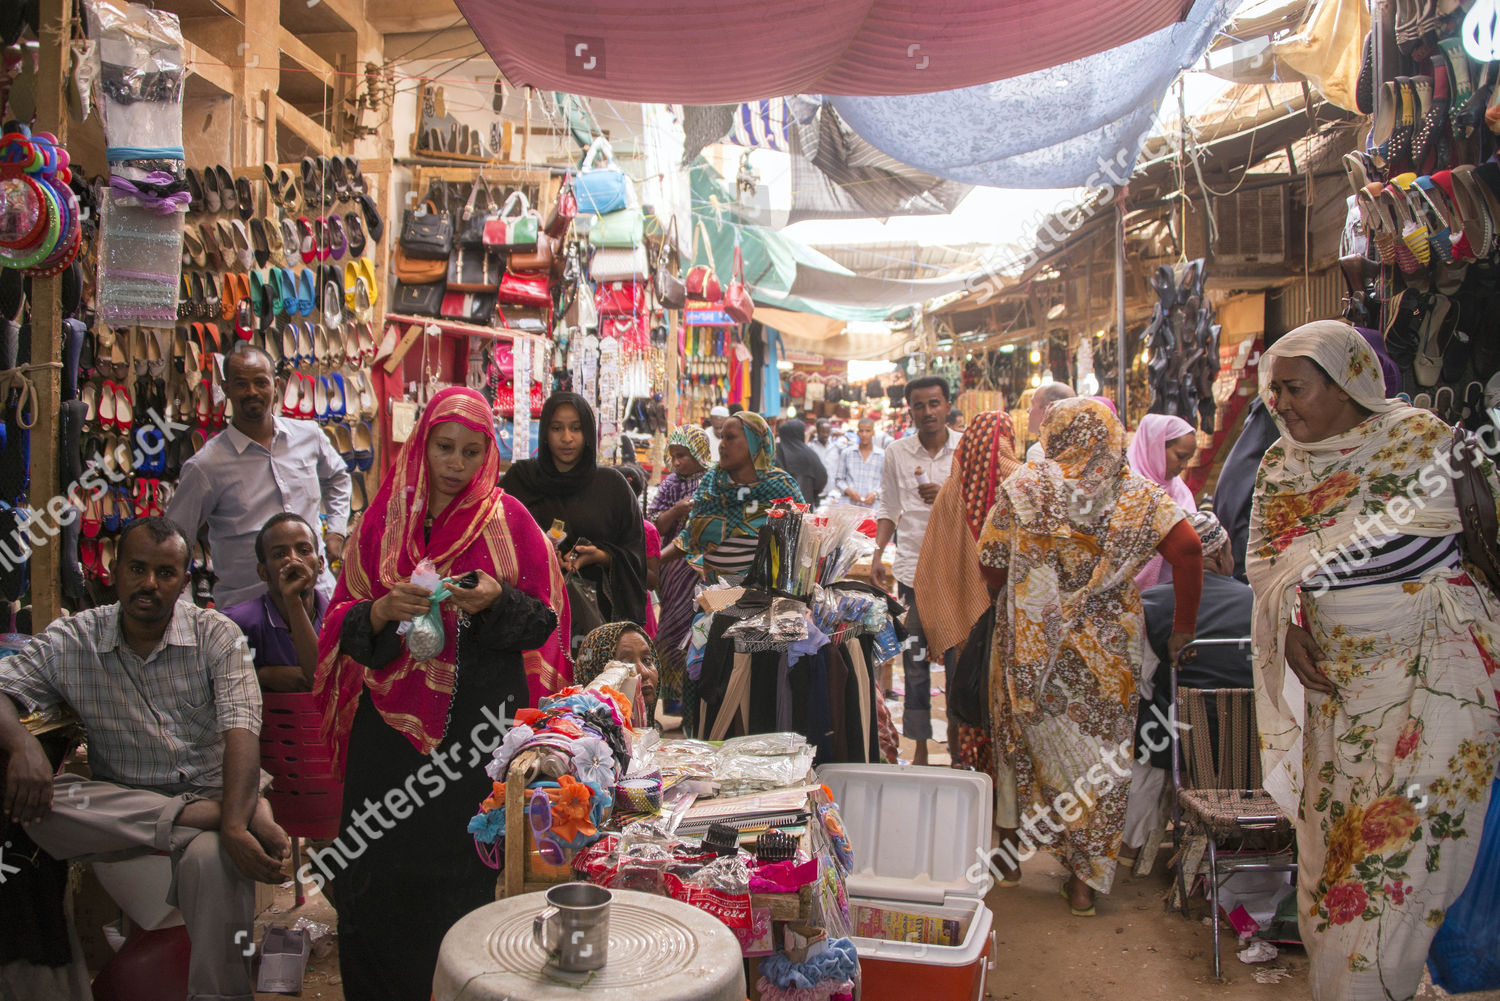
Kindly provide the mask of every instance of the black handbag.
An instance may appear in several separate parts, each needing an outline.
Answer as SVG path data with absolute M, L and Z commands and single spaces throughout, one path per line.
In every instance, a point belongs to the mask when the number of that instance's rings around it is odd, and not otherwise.
M 1461 425 L 1454 430 L 1451 465 L 1454 472 L 1454 492 L 1462 529 L 1458 539 L 1463 560 L 1482 577 L 1484 583 L 1496 594 L 1500 594 L 1500 520 L 1497 516 L 1495 496 L 1480 466 L 1484 454 L 1475 439 Z
M 441 281 L 425 284 L 409 284 L 398 281 L 391 307 L 392 312 L 408 315 L 440 316 L 443 299 L 446 289 L 446 283 Z
M 969 727 L 987 728 L 990 720 L 989 691 L 989 679 L 991 646 L 995 617 L 994 605 L 990 606 L 976 623 L 960 651 L 948 682 L 947 710 L 950 716 Z
M 482 247 L 485 222 L 498 211 L 493 199 L 493 193 L 482 177 L 475 181 L 458 221 L 459 234 L 456 242 L 463 247 Z M 483 200 L 478 197 L 482 188 Z
M 411 257 L 425 259 L 447 259 L 453 249 L 454 233 L 451 212 L 439 211 L 434 201 L 428 200 L 417 208 L 405 210 L 399 244 L 401 250 Z
M 600 605 L 597 585 L 575 570 L 564 577 L 571 619 L 571 632 L 570 647 L 576 648 L 576 644 L 596 628 L 605 624 L 606 620 Z

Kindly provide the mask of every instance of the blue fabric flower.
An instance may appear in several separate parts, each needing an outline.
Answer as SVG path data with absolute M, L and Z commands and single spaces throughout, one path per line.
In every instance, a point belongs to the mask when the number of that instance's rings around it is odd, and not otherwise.
M 471 818 L 467 829 L 476 839 L 488 844 L 493 844 L 503 836 L 505 828 L 505 817 L 503 808 L 486 812 L 482 812 Z

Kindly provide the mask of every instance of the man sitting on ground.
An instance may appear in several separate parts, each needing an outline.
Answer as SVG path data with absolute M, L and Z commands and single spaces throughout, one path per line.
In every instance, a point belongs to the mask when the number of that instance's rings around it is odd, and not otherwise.
M 1163 795 L 1171 769 L 1170 725 L 1171 712 L 1168 641 L 1172 628 L 1174 597 L 1171 583 L 1150 587 L 1141 594 L 1145 616 L 1145 644 L 1136 743 L 1136 750 L 1119 860 L 1132 864 L 1152 830 L 1162 822 Z M 1228 534 L 1212 512 L 1192 512 L 1188 516 L 1202 543 L 1204 572 L 1195 639 L 1240 639 L 1250 637 L 1254 597 L 1251 588 L 1234 577 L 1234 558 Z M 1254 687 L 1249 642 L 1242 645 L 1212 644 L 1195 649 L 1192 658 L 1177 668 L 1177 687 L 1207 689 Z M 1210 725 L 1216 724 L 1209 703 Z
M 317 663 L 317 638 L 329 599 L 315 589 L 324 565 L 315 530 L 299 515 L 287 512 L 271 516 L 257 535 L 254 543 L 258 577 L 268 585 L 265 594 L 223 609 L 223 613 L 238 625 L 249 643 L 261 688 L 275 692 L 310 692 Z
M 9 755 L 0 807 L 43 849 L 58 859 L 170 852 L 174 878 L 167 902 L 181 909 L 192 944 L 188 979 L 188 1001 L 251 1001 L 254 992 L 244 943 L 253 940 L 254 881 L 280 883 L 291 843 L 259 795 L 261 698 L 243 636 L 222 614 L 177 601 L 188 579 L 189 545 L 181 531 L 164 517 L 149 517 L 133 521 L 120 535 L 113 574 L 120 601 L 55 620 L 20 653 L 0 660 L 0 748 Z M 87 731 L 92 780 L 53 772 L 43 748 L 21 723 L 19 715 L 63 704 L 75 709 Z

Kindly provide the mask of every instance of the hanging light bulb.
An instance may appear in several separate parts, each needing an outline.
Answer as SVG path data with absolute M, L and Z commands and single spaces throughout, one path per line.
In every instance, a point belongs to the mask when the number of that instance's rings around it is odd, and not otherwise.
M 1039 349 L 1033 348 L 1030 353 L 1029 359 L 1031 364 L 1038 364 L 1041 360 L 1041 355 Z
M 1038 375 L 1033 375 L 1030 380 L 1030 386 L 1035 389 L 1041 385 L 1041 377 Z
M 1477 61 L 1488 62 L 1500 59 L 1500 0 L 1476 0 L 1464 18 L 1462 25 L 1462 40 L 1464 49 L 1469 56 Z

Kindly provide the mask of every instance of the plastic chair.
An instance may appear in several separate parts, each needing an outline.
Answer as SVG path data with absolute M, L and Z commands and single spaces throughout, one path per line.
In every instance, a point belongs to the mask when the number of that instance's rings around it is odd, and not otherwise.
M 277 821 L 292 838 L 292 863 L 297 907 L 306 902 L 303 884 L 296 872 L 301 868 L 300 839 L 305 838 L 327 839 L 338 835 L 344 781 L 333 776 L 331 749 L 318 734 L 323 720 L 312 693 L 263 693 L 263 722 L 260 735 L 262 767 L 274 777 L 266 795 Z
M 1188 725 L 1185 748 L 1179 727 L 1172 727 L 1172 774 L 1174 789 L 1174 841 L 1180 829 L 1203 841 L 1210 862 L 1206 891 L 1212 913 L 1214 976 L 1222 976 L 1219 891 L 1226 878 L 1238 871 L 1296 871 L 1294 823 L 1263 788 L 1253 689 L 1178 689 L 1175 671 L 1169 673 L 1175 717 Z M 1177 893 L 1183 915 L 1188 914 L 1187 885 L 1188 858 L 1198 858 L 1190 843 L 1177 857 Z M 1250 638 L 1208 639 L 1191 642 L 1184 650 L 1213 646 L 1242 645 L 1248 649 Z M 1219 858 L 1219 848 L 1230 844 L 1247 853 L 1227 862 Z M 1211 699 L 1217 711 L 1218 745 L 1211 738 L 1208 708 Z

